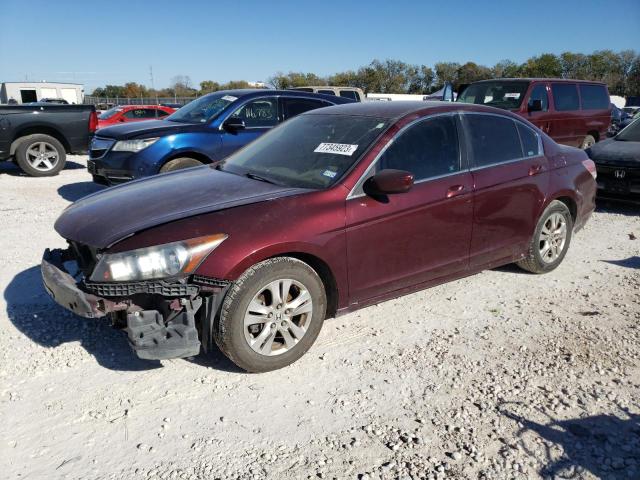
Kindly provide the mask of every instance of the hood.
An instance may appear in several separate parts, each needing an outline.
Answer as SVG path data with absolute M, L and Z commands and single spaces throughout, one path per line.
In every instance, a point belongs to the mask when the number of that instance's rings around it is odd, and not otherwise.
M 283 187 L 216 170 L 211 165 L 159 175 L 110 188 L 83 198 L 67 208 L 55 223 L 55 229 L 63 238 L 101 249 L 109 246 L 139 231 L 173 221 L 196 215 L 307 192 L 307 189 Z
M 141 137 L 147 138 L 152 137 L 162 136 L 207 128 L 207 125 L 197 124 L 189 124 L 169 121 L 167 120 L 146 120 L 144 121 L 123 123 L 105 127 L 100 129 L 99 136 L 102 137 L 112 138 L 117 140 Z
M 590 158 L 597 164 L 606 164 L 622 166 L 636 166 L 640 167 L 640 142 L 628 141 L 619 141 L 612 138 L 597 143 L 590 148 L 588 152 Z

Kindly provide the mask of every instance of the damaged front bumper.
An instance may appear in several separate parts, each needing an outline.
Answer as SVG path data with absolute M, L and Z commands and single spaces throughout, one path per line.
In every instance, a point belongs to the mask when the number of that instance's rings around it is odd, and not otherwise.
M 42 258 L 41 269 L 44 286 L 49 294 L 58 304 L 76 314 L 88 318 L 99 318 L 107 315 L 121 318 L 126 315 L 126 330 L 130 345 L 140 358 L 154 360 L 195 356 L 199 353 L 201 345 L 198 330 L 198 325 L 202 333 L 205 350 L 211 345 L 213 320 L 226 291 L 224 282 L 215 287 L 185 283 L 173 283 L 161 281 L 126 283 L 94 283 L 75 279 L 64 266 L 66 262 L 76 262 L 70 250 L 47 250 Z M 196 315 L 200 313 L 200 324 L 197 325 Z

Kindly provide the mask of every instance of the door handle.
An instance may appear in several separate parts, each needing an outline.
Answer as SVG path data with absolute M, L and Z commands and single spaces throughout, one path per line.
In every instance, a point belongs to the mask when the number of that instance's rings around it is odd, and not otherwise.
M 464 191 L 464 185 L 453 185 L 455 186 L 450 186 L 447 191 L 446 198 L 450 198 L 460 194 Z
M 542 165 L 534 165 L 529 168 L 529 170 L 528 175 L 531 176 L 535 175 L 541 171 L 542 171 Z

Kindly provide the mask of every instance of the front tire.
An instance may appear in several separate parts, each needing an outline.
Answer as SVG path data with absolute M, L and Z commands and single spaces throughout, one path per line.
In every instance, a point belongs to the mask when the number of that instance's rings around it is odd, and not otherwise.
M 164 164 L 160 169 L 160 173 L 163 173 L 193 167 L 202 166 L 203 163 L 195 159 L 187 157 L 181 157 L 169 161 Z
M 517 262 L 518 266 L 530 272 L 538 274 L 550 272 L 559 266 L 563 260 L 568 250 L 572 235 L 573 227 L 573 221 L 570 211 L 564 203 L 554 199 L 545 210 L 539 220 L 525 258 Z
M 324 286 L 318 275 L 308 264 L 292 257 L 276 257 L 259 263 L 248 269 L 231 287 L 223 303 L 220 316 L 214 330 L 214 339 L 221 351 L 239 367 L 249 372 L 264 372 L 279 369 L 291 364 L 304 355 L 317 338 L 325 318 L 327 301 Z
M 66 161 L 66 153 L 63 145 L 55 138 L 48 135 L 40 134 L 33 134 L 25 137 L 21 140 L 16 150 L 15 159 L 20 168 L 29 176 L 38 177 L 52 176 L 56 175 L 64 168 Z

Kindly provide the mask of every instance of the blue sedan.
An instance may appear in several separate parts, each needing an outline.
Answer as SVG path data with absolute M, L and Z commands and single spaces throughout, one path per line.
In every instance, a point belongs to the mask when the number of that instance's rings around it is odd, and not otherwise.
M 88 169 L 96 183 L 111 185 L 170 171 L 207 164 L 221 160 L 280 123 L 303 112 L 332 105 L 354 102 L 353 100 L 335 96 L 284 90 L 247 90 L 220 91 L 203 96 L 191 102 L 163 120 L 153 120 L 113 126 L 98 130 L 91 143 Z

